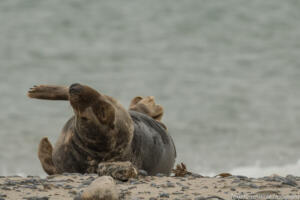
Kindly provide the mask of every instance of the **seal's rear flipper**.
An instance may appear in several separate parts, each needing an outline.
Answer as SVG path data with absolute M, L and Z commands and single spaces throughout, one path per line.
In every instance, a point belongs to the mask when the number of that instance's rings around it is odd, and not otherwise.
M 163 112 L 163 107 L 160 105 L 156 104 L 153 96 L 148 96 L 144 98 L 139 96 L 136 96 L 131 102 L 129 109 L 135 111 L 140 112 L 149 116 L 158 121 L 161 121 L 164 111 Z
M 57 173 L 56 167 L 54 165 L 52 158 L 52 154 L 53 148 L 47 137 L 44 137 L 40 142 L 38 150 L 38 156 L 43 168 L 48 175 L 52 175 Z
M 40 85 L 38 86 L 34 86 L 31 88 L 30 89 L 27 94 L 30 98 L 42 99 L 51 100 L 69 100 L 68 89 L 68 87 L 64 86 L 46 85 Z

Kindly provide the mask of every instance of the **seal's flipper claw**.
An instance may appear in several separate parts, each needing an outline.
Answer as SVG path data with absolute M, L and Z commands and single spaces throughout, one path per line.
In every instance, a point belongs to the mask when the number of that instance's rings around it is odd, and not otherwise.
M 69 100 L 68 87 L 63 86 L 45 85 L 38 85 L 40 86 L 34 85 L 33 87 L 29 89 L 28 94 L 27 92 L 28 97 L 33 98 L 39 99 L 54 100 Z
M 38 149 L 38 157 L 41 163 L 43 168 L 48 175 L 56 174 L 57 172 L 57 171 L 52 159 L 52 154 L 53 148 L 47 137 L 44 137 L 40 142 Z

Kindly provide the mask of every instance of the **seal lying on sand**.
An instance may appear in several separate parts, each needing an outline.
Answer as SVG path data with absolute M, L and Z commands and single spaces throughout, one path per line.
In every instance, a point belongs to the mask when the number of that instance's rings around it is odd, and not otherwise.
M 132 100 L 129 111 L 125 110 L 116 100 L 111 97 L 101 94 L 95 90 L 85 85 L 77 84 L 73 84 L 69 87 L 45 85 L 35 86 L 29 90 L 28 95 L 31 98 L 54 100 L 68 100 L 73 108 L 74 112 L 74 116 L 69 119 L 65 125 L 59 138 L 56 143 L 54 149 L 46 137 L 41 140 L 38 155 L 43 168 L 49 175 L 67 172 L 74 173 L 93 173 L 97 172 L 98 164 L 102 165 L 106 163 L 130 161 L 136 168 L 146 170 L 150 176 L 159 173 L 169 174 L 174 164 L 176 156 L 176 150 L 172 139 L 165 127 L 160 121 L 163 114 L 163 110 L 161 106 L 155 104 L 153 97 L 141 98 L 143 97 L 136 97 Z

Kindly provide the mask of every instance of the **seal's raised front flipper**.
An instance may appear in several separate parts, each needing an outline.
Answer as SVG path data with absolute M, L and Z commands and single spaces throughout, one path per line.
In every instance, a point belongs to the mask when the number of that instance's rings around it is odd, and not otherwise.
M 53 148 L 47 137 L 44 137 L 40 142 L 38 150 L 38 156 L 43 168 L 48 175 L 56 174 L 57 172 L 57 171 L 52 159 L 52 154 Z
M 68 87 L 64 86 L 46 85 L 41 85 L 37 86 L 33 86 L 32 89 L 31 87 L 27 94 L 30 98 L 42 99 L 51 100 L 68 100 L 69 98 L 68 91 Z

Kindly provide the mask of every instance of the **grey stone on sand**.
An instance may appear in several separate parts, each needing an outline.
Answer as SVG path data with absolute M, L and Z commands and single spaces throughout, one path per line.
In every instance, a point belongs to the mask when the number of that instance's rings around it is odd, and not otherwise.
M 161 193 L 159 194 L 160 198 L 169 198 L 169 194 L 167 193 Z
M 9 186 L 14 186 L 18 184 L 14 181 L 10 181 L 10 180 L 4 183 L 6 184 L 4 185 Z
M 171 183 L 172 182 L 167 182 L 166 186 L 169 187 L 175 187 L 175 184 Z
M 175 183 L 179 186 L 184 186 L 182 183 L 178 182 Z
M 203 178 L 203 176 L 199 174 L 195 173 L 192 173 L 189 175 L 195 178 Z
M 26 179 L 28 180 L 21 181 L 20 184 L 33 184 L 34 185 L 41 184 L 41 181 L 36 179 Z
M 94 181 L 90 180 L 85 180 L 87 181 L 83 181 L 82 184 L 83 185 L 89 185 Z
M 12 190 L 8 187 L 4 186 L 0 188 L 0 189 L 5 190 Z
M 31 200 L 47 200 L 50 198 L 48 197 L 26 197 L 22 199 Z
M 132 185 L 140 184 L 139 180 L 135 179 L 129 179 L 129 183 Z
M 287 175 L 286 178 L 294 181 L 299 181 L 300 179 L 300 178 L 292 175 Z
M 239 183 L 238 186 L 244 188 L 251 188 L 255 189 L 259 188 L 256 184 L 252 183 L 249 183 L 245 182 L 247 183 L 241 182 L 243 183 Z
M 249 187 L 255 189 L 260 188 L 255 184 L 251 183 L 250 185 L 249 183 Z
M 163 177 L 167 175 L 161 173 L 157 173 L 155 176 L 159 177 Z
M 271 176 L 267 177 L 263 177 L 262 179 L 266 181 L 275 182 L 280 182 L 284 181 L 285 178 L 284 177 L 276 176 Z
M 171 194 L 176 195 L 184 194 L 185 193 L 181 192 L 176 191 Z
M 189 189 L 189 187 L 187 186 L 182 186 L 182 188 L 180 189 L 185 190 Z
M 242 181 L 239 179 L 235 179 L 231 182 L 234 183 L 240 183 Z
M 142 176 L 148 176 L 148 175 L 147 171 L 140 169 L 139 171 L 138 169 L 138 174 Z
M 108 176 L 103 176 L 96 179 L 96 180 L 91 183 L 91 185 L 86 188 L 81 195 L 81 200 L 117 200 L 119 197 L 115 182 L 114 181 L 112 177 Z
M 37 186 L 33 185 L 25 185 L 22 187 L 26 188 L 34 190 L 34 189 L 38 189 Z
M 209 196 L 211 197 L 206 197 L 205 200 L 226 200 L 218 196 Z
M 204 197 L 198 197 L 194 198 L 194 200 L 206 200 L 206 198 Z
M 234 176 L 242 180 L 247 180 L 249 178 L 247 176 L 237 175 L 238 176 Z
M 293 180 L 289 178 L 285 178 L 282 182 L 282 184 L 289 185 L 295 187 L 297 186 L 297 183 Z
M 128 187 L 128 190 L 135 189 L 138 187 L 136 186 L 132 186 Z
M 70 185 L 66 185 L 62 188 L 67 189 L 72 189 L 74 187 Z
M 150 186 L 152 187 L 156 187 L 159 186 L 155 183 L 151 183 Z

